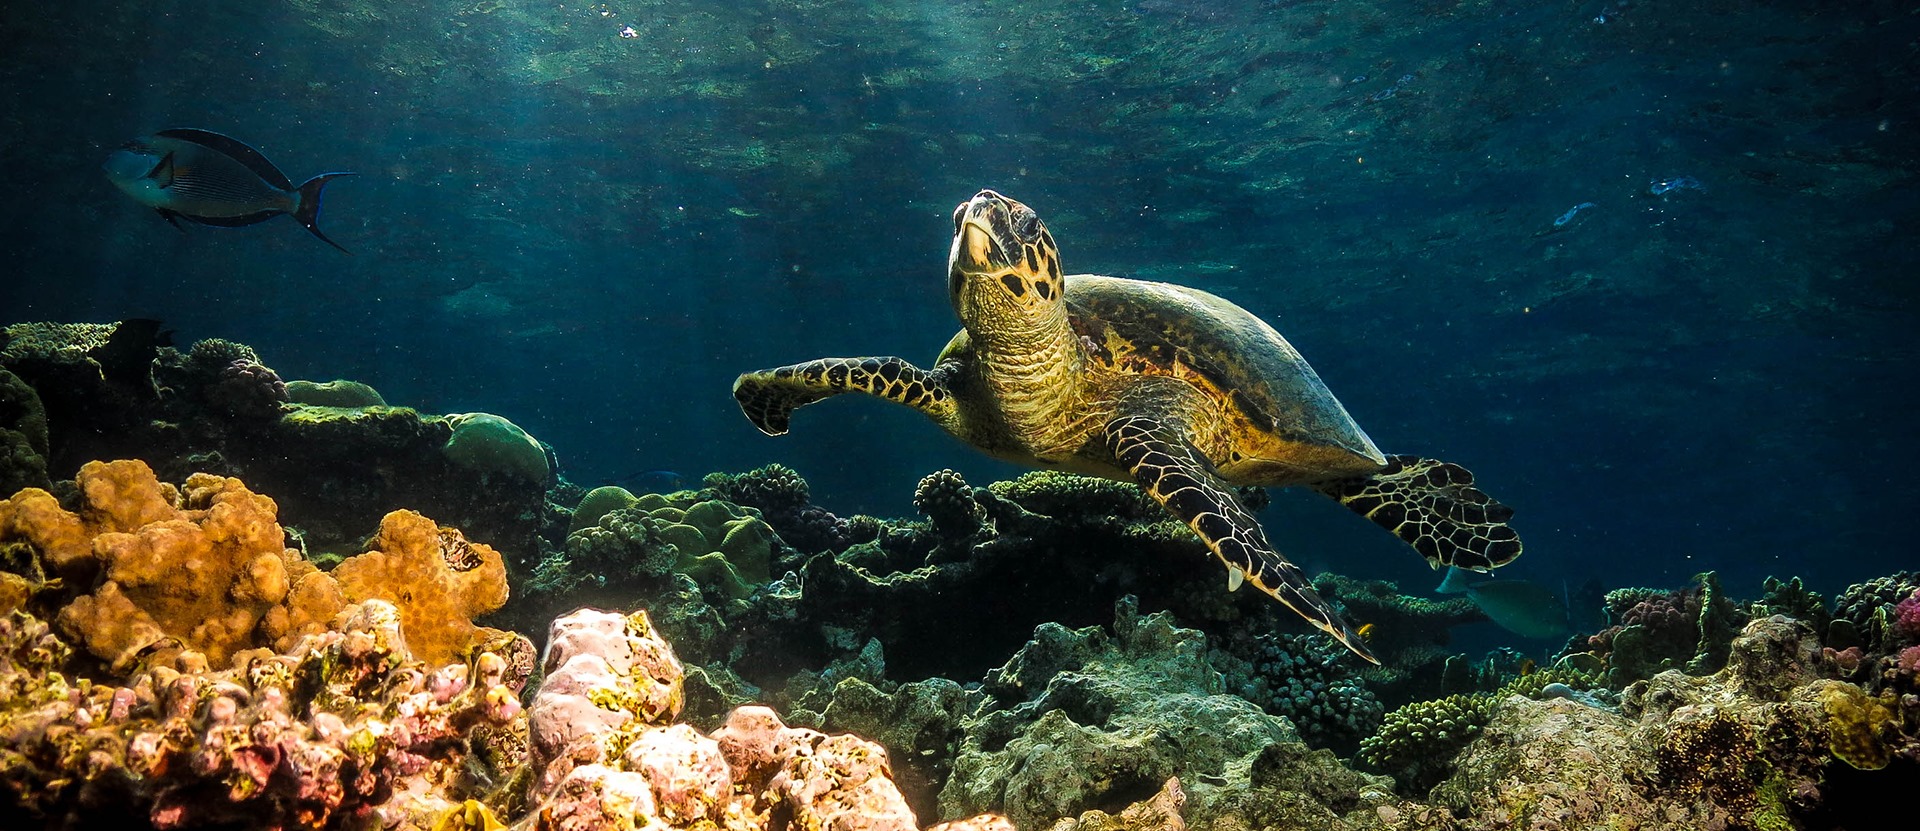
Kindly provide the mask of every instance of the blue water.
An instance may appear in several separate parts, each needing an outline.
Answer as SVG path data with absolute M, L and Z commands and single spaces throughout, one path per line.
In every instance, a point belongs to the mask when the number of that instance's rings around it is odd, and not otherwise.
M 1916 350 L 1920 21 L 1903 4 L 1289 3 L 809 3 L 201 2 L 42 4 L 0 12 L 0 159 L 8 170 L 0 321 L 162 318 L 185 341 L 216 336 L 249 343 L 285 378 L 354 378 L 424 412 L 494 411 L 554 446 L 566 478 L 591 486 L 642 471 L 740 471 L 778 460 L 803 472 L 826 508 L 904 516 L 919 476 L 951 466 L 977 484 L 1016 473 L 948 439 L 915 413 L 867 400 L 836 400 L 799 414 L 791 437 L 763 438 L 739 415 L 727 391 L 736 373 L 826 355 L 894 354 L 926 365 L 956 327 L 943 287 L 952 206 L 988 186 L 1033 205 L 1060 238 L 1066 269 L 1179 282 L 1224 294 L 1285 332 L 1383 449 L 1456 460 L 1515 510 L 1529 549 L 1512 573 L 1538 580 L 1674 586 L 1709 568 L 1745 597 L 1768 575 L 1799 575 L 1824 592 L 1916 562 L 1907 521 L 1914 501 Z M 335 252 L 286 219 L 244 229 L 173 228 L 113 190 L 97 168 L 110 148 L 173 125 L 213 129 L 252 143 L 296 181 L 327 169 L 360 172 L 331 186 L 320 226 L 355 255 Z M 1330 503 L 1306 493 L 1282 495 L 1262 515 L 1277 545 L 1304 565 L 1423 586 L 1435 578 L 1395 540 Z M 1705 187 L 1650 188 L 1685 177 Z

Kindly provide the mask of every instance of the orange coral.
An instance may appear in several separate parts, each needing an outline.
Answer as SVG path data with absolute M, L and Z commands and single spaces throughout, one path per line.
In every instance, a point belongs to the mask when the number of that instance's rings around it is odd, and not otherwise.
M 289 567 L 300 559 L 284 547 L 272 500 L 249 491 L 238 480 L 198 473 L 187 481 L 185 496 L 172 485 L 160 483 L 144 461 L 88 462 L 75 478 L 83 501 L 80 514 L 67 513 L 46 492 L 28 488 L 0 505 L 0 542 L 23 541 L 38 551 L 46 568 L 76 582 L 97 575 L 91 593 L 80 596 L 59 612 L 58 625 L 95 655 L 123 668 L 145 651 L 195 649 L 221 664 L 234 652 L 285 635 L 288 614 L 280 605 L 287 593 Z
M 223 666 L 239 651 L 269 645 L 285 650 L 301 637 L 327 630 L 348 603 L 378 598 L 398 605 L 413 654 L 432 663 L 459 660 L 481 631 L 470 618 L 503 606 L 508 589 L 502 556 L 410 510 L 388 514 L 369 552 L 345 560 L 332 573 L 322 572 L 286 546 L 272 499 L 249 491 L 239 479 L 195 473 L 181 489 L 159 481 L 144 461 L 88 462 L 76 477 L 82 503 L 77 513 L 67 511 L 46 491 L 29 488 L 0 503 L 0 546 L 26 545 L 42 568 L 83 592 L 58 611 L 57 625 L 92 654 L 123 670 L 141 658 L 167 658 L 185 649 L 203 653 L 212 666 Z M 0 599 L 19 606 L 37 585 L 31 580 L 6 585 Z
M 473 617 L 503 607 L 509 594 L 503 557 L 490 546 L 469 542 L 455 529 L 441 527 L 415 511 L 401 510 L 386 514 L 368 551 L 344 561 L 330 573 L 347 599 L 354 602 L 378 598 L 392 602 L 401 609 L 402 625 L 411 653 L 430 664 L 458 660 L 482 630 L 471 622 Z
M 67 573 L 81 566 L 92 566 L 91 541 L 97 531 L 88 528 L 79 517 L 62 509 L 52 494 L 38 488 L 26 488 L 9 499 L 0 500 L 0 543 L 25 543 L 40 553 L 43 563 L 60 573 Z

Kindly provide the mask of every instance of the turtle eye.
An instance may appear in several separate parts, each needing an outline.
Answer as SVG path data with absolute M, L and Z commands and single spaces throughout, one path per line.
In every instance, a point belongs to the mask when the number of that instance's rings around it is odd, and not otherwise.
M 1022 240 L 1031 239 L 1037 230 L 1039 225 L 1038 216 L 1029 210 L 1023 210 L 1016 214 L 1014 228 L 1015 232 Z

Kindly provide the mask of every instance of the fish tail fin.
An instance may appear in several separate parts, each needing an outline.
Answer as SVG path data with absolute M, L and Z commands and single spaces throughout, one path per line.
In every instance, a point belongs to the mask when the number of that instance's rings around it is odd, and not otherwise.
M 322 191 L 331 180 L 338 177 L 358 175 L 352 172 L 334 172 L 317 175 L 303 183 L 297 188 L 298 200 L 293 217 L 315 236 L 344 253 L 352 254 L 321 232 L 318 226 L 318 217 L 322 203 Z

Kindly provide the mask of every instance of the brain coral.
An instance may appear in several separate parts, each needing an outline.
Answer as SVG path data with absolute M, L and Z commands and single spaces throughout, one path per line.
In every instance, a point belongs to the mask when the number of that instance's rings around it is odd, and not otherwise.
M 501 416 L 485 413 L 468 413 L 447 416 L 454 430 L 441 451 L 453 462 L 482 473 L 504 475 L 538 483 L 547 483 L 551 475 L 551 467 L 545 448 L 521 428 Z

